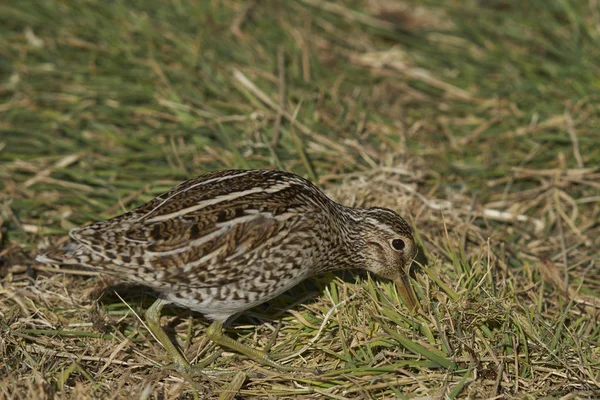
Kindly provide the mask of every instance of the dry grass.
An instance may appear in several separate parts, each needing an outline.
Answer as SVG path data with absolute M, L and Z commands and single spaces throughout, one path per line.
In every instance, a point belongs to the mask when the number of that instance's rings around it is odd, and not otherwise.
M 600 398 L 600 171 L 598 71 L 600 11 L 596 2 L 472 2 L 459 6 L 438 2 L 325 1 L 305 0 L 282 3 L 226 0 L 209 2 L 131 3 L 29 2 L 0 6 L 0 68 L 4 71 L 0 85 L 0 398 L 296 398 L 313 399 L 462 398 Z M 402 212 L 416 228 L 421 249 L 414 271 L 415 286 L 424 310 L 409 316 L 391 284 L 360 273 L 317 277 L 243 316 L 229 328 L 229 334 L 255 347 L 295 353 L 285 363 L 319 368 L 322 374 L 282 374 L 215 347 L 203 338 L 204 318 L 173 306 L 164 318 L 190 361 L 216 357 L 204 375 L 188 380 L 165 368 L 166 355 L 139 318 L 154 299 L 151 293 L 81 270 L 54 270 L 32 261 L 38 249 L 61 242 L 71 227 L 115 215 L 162 192 L 182 179 L 214 168 L 283 168 L 307 176 L 344 204 L 386 206 Z

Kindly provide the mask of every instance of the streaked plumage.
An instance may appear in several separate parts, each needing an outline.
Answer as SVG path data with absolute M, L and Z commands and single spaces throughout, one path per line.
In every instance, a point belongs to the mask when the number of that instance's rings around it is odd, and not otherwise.
M 382 208 L 359 209 L 343 206 L 331 200 L 309 181 L 288 172 L 264 170 L 230 170 L 209 173 L 183 182 L 170 191 L 131 211 L 108 220 L 72 230 L 69 235 L 73 241 L 63 248 L 38 256 L 39 262 L 82 265 L 155 289 L 167 300 L 200 312 L 212 319 L 220 321 L 272 298 L 312 275 L 326 271 L 355 268 L 366 269 L 384 277 L 401 281 L 409 304 L 415 302 L 404 271 L 416 253 L 416 246 L 409 226 L 396 212 Z

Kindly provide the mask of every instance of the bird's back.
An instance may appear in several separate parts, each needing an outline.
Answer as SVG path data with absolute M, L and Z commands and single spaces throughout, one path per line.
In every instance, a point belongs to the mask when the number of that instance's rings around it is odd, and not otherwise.
M 319 223 L 326 225 L 327 214 L 335 205 L 311 183 L 295 175 L 279 171 L 255 170 L 230 170 L 211 173 L 185 181 L 168 192 L 125 214 L 71 231 L 72 244 L 38 257 L 39 262 L 78 264 L 102 270 L 125 279 L 145 284 L 156 288 L 183 283 L 188 286 L 205 287 L 221 286 L 239 279 L 245 273 L 244 268 L 252 265 L 274 247 L 283 246 L 290 258 L 294 252 L 305 252 L 315 239 L 312 233 L 301 235 L 302 231 L 320 231 Z M 299 240 L 290 240 L 289 232 L 300 233 Z

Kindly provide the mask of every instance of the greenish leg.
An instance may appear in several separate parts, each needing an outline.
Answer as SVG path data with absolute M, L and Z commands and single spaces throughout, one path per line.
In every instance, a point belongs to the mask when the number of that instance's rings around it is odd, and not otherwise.
M 172 360 L 174 365 L 174 369 L 182 375 L 193 375 L 200 373 L 209 372 L 204 370 L 205 367 L 215 361 L 219 357 L 220 352 L 215 353 L 198 362 L 192 367 L 172 342 L 160 324 L 160 320 L 162 308 L 170 302 L 164 300 L 158 299 L 153 304 L 146 312 L 145 314 L 147 326 L 156 338 L 162 345 Z
M 175 368 L 180 374 L 184 375 L 189 373 L 191 369 L 190 365 L 180 352 L 171 341 L 169 337 L 163 329 L 160 323 L 161 311 L 164 306 L 170 302 L 158 298 L 145 313 L 145 317 L 147 325 L 150 330 L 156 338 L 162 345 L 174 363 Z
M 220 346 L 228 348 L 245 355 L 250 358 L 264 365 L 266 365 L 282 371 L 290 372 L 302 370 L 301 368 L 284 366 L 273 361 L 263 352 L 242 344 L 225 335 L 223 328 L 223 323 L 220 321 L 214 321 L 207 329 L 206 333 L 207 337 Z
M 174 368 L 182 375 L 189 375 L 190 373 L 201 372 L 204 367 L 213 361 L 218 355 L 209 357 L 193 367 L 191 367 L 189 363 L 182 354 L 172 342 L 160 324 L 160 320 L 162 308 L 170 302 L 158 298 L 147 311 L 145 315 L 147 326 L 156 338 L 162 345 L 174 363 Z M 225 335 L 222 321 L 214 321 L 207 329 L 206 333 L 207 337 L 220 346 L 231 349 L 248 357 L 264 365 L 272 367 L 281 371 L 291 372 L 296 371 L 302 371 L 305 369 L 283 366 L 273 361 L 263 352 L 242 344 Z

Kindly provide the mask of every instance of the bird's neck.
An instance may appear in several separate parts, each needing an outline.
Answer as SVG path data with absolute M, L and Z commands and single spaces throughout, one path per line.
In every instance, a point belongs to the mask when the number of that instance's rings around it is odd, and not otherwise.
M 319 268 L 320 272 L 345 270 L 362 268 L 364 264 L 364 256 L 363 249 L 365 245 L 363 237 L 363 217 L 360 209 L 357 209 L 337 204 L 334 211 L 337 215 L 332 219 L 331 223 L 335 231 L 331 236 L 324 241 L 326 247 L 322 253 L 322 259 Z

